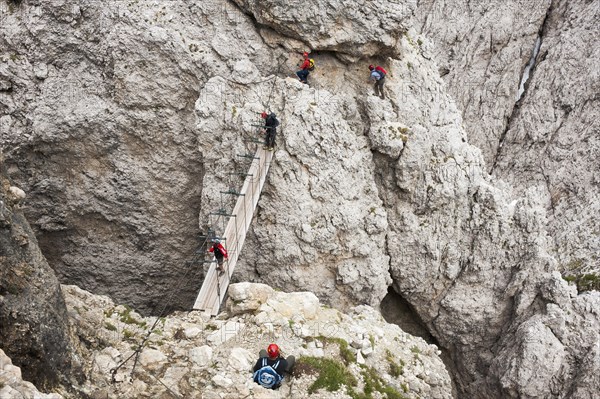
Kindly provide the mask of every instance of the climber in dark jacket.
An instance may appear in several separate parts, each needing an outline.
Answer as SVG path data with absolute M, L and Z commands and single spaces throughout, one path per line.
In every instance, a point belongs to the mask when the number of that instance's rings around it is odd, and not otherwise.
M 295 361 L 295 357 L 291 355 L 284 359 L 280 354 L 279 347 L 273 343 L 268 346 L 267 350 L 262 349 L 259 353 L 259 358 L 253 369 L 254 373 L 253 378 L 255 382 L 266 388 L 277 389 L 281 384 L 284 377 L 284 373 L 289 373 L 294 365 Z
M 265 147 L 270 150 L 273 150 L 275 143 L 275 139 L 277 130 L 276 128 L 280 123 L 276 117 L 277 116 L 273 113 L 268 114 L 264 111 L 261 115 L 262 118 L 265 119 L 265 131 L 266 135 L 265 142 Z

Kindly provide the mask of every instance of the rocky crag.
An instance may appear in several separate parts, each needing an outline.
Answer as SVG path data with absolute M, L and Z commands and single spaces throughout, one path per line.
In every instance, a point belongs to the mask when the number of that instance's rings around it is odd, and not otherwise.
M 66 2 L 2 1 L 2 65 L 0 73 L 1 140 L 10 174 L 28 194 L 29 201 L 25 211 L 38 235 L 41 248 L 61 280 L 101 293 L 106 293 L 145 312 L 158 312 L 157 305 L 170 287 L 170 280 L 183 273 L 186 260 L 192 256 L 198 242 L 197 210 L 200 206 L 204 166 L 193 129 L 194 119 L 191 111 L 202 79 L 212 72 L 202 66 L 207 60 L 197 49 L 207 47 L 180 36 L 175 27 L 169 31 L 153 25 L 166 18 L 167 3 L 131 6 L 119 1 L 105 3 L 70 1 Z M 181 286 L 182 295 L 173 308 L 188 307 L 198 285 Z M 191 19 L 196 15 L 182 2 L 183 13 Z M 190 22 L 178 19 L 177 25 L 184 26 Z M 187 31 L 191 36 L 202 37 L 198 32 Z M 143 298 L 132 292 L 149 292 Z
M 434 55 L 449 91 L 461 111 L 470 142 L 482 150 L 488 170 L 522 192 L 535 185 L 539 187 L 548 216 L 546 224 L 553 241 L 548 249 L 558 261 L 560 270 L 574 276 L 587 274 L 590 281 L 595 276 L 597 282 L 587 285 L 598 288 L 600 240 L 592 215 L 597 214 L 599 206 L 597 200 L 600 189 L 597 179 L 600 123 L 598 118 L 599 66 L 598 31 L 594 28 L 600 20 L 600 9 L 596 3 L 587 1 L 512 1 L 479 3 L 456 1 L 450 3 L 433 0 L 420 2 L 415 12 L 415 26 L 435 43 Z
M 25 194 L 19 187 L 11 186 L 4 174 L 0 151 L 0 367 L 2 371 L 20 381 L 22 367 L 24 378 L 35 383 L 39 388 L 47 390 L 62 385 L 68 385 L 72 379 L 80 377 L 79 367 L 73 355 L 67 312 L 57 279 L 38 248 L 36 239 L 19 206 L 20 202 L 24 200 Z M 0 390 L 0 397 L 4 398 L 7 391 Z M 13 360 L 6 360 L 7 356 Z
M 283 293 L 261 284 L 240 283 L 230 287 L 227 311 L 214 320 L 197 312 L 177 313 L 159 320 L 140 355 L 133 375 L 133 358 L 115 373 L 115 384 L 111 381 L 113 369 L 129 356 L 138 343 L 147 335 L 148 328 L 157 321 L 154 317 L 145 318 L 123 305 L 117 306 L 107 297 L 93 295 L 74 286 L 63 287 L 70 314 L 80 337 L 92 343 L 85 346 L 86 372 L 90 379 L 85 389 L 92 398 L 118 397 L 129 398 L 181 397 L 190 398 L 351 398 L 361 397 L 370 383 L 373 394 L 387 392 L 403 398 L 451 398 L 452 394 L 450 378 L 440 358 L 438 348 L 403 332 L 398 326 L 387 324 L 378 312 L 368 306 L 359 306 L 346 315 L 320 304 L 312 293 Z M 260 350 L 272 342 L 277 342 L 286 356 L 292 354 L 297 358 L 296 373 L 286 378 L 281 388 L 275 391 L 264 389 L 252 381 L 251 372 Z M 316 380 L 328 376 L 326 364 L 342 371 L 337 388 L 326 384 L 322 390 Z
M 42 237 L 69 237 L 48 257 L 63 279 L 149 309 L 182 271 L 179 261 L 191 250 L 196 227 L 188 224 L 188 215 L 176 209 L 200 209 L 201 227 L 206 228 L 211 210 L 223 206 L 219 192 L 238 183 L 228 174 L 245 166 L 234 154 L 244 152 L 258 114 L 268 107 L 282 119 L 275 160 L 237 276 L 241 280 L 263 281 L 286 291 L 309 290 L 325 301 L 345 310 L 362 303 L 378 306 L 391 284 L 419 315 L 430 332 L 451 357 L 450 369 L 461 398 L 593 396 L 598 390 L 599 293 L 581 293 L 561 279 L 547 227 L 548 192 L 522 183 L 515 188 L 489 175 L 492 143 L 473 134 L 477 112 L 457 95 L 462 80 L 455 66 L 462 62 L 438 54 L 441 41 L 417 33 L 428 26 L 413 3 L 382 2 L 376 14 L 380 25 L 365 23 L 364 8 L 357 3 L 312 1 L 300 11 L 279 2 L 240 1 L 191 3 L 176 2 L 110 3 L 99 8 L 95 3 L 65 2 L 61 7 L 43 3 L 41 18 L 19 20 L 18 12 L 30 15 L 36 3 L 23 2 L 7 20 L 13 33 L 2 37 L 14 53 L 2 71 L 4 101 L 3 146 L 8 150 L 11 174 L 32 194 L 30 214 Z M 484 131 L 496 132 L 513 124 L 497 121 L 513 114 L 510 98 L 519 92 L 514 86 L 530 57 L 530 50 L 547 13 L 536 8 L 532 15 L 521 1 L 510 16 L 523 27 L 512 44 L 512 34 L 506 29 L 478 42 L 464 32 L 459 60 L 474 60 L 474 71 L 486 64 L 502 95 L 497 115 L 492 110 L 492 90 L 482 101 Z M 62 98 L 62 92 L 40 98 L 27 93 L 76 73 L 84 78 L 76 90 L 101 87 L 93 98 L 113 112 L 105 116 L 96 108 Z M 59 182 L 78 168 L 63 170 L 57 154 L 70 153 L 87 174 L 101 158 L 107 164 L 88 181 L 75 180 L 68 190 L 43 183 L 42 165 Z M 389 70 L 386 101 L 368 95 L 371 89 L 365 82 L 367 63 L 381 63 Z M 311 76 L 309 88 L 290 78 L 299 52 L 311 49 L 319 68 Z M 480 6 L 457 24 L 468 31 L 481 12 L 494 20 L 494 6 Z M 71 143 L 92 140 L 87 155 L 74 157 Z M 125 256 L 99 256 L 114 248 L 114 242 L 128 244 Z M 149 298 L 141 298 L 136 292 L 146 282 L 156 288 Z M 481 63 L 476 56 L 489 42 L 494 56 Z M 557 2 L 557 21 L 576 15 Z M 89 229 L 95 225 L 81 215 L 98 215 L 106 229 Z M 81 253 L 94 238 L 90 260 L 99 267 L 83 268 L 90 263 Z M 46 55 L 46 68 L 36 65 L 37 50 Z M 470 93 L 476 93 L 486 74 L 478 74 Z M 180 297 L 191 301 L 194 287 L 185 287 Z M 36 213 L 53 210 L 61 219 L 45 218 Z M 133 245 L 141 236 L 157 249 Z M 584 248 L 587 231 L 573 238 Z M 359 62 L 350 42 L 367 57 Z M 319 14 L 318 30 L 310 13 Z M 113 137 L 115 146 L 101 151 Z M 96 67 L 98 75 L 81 72 Z M 173 218 L 162 218 L 168 208 Z M 554 77 L 551 67 L 545 80 Z
M 17 366 L 13 365 L 11 360 L 0 348 L 0 397 L 7 399 L 33 398 L 38 399 L 60 399 L 64 397 L 57 393 L 44 394 L 44 393 L 38 391 L 37 387 L 32 383 L 23 379 L 21 369 Z

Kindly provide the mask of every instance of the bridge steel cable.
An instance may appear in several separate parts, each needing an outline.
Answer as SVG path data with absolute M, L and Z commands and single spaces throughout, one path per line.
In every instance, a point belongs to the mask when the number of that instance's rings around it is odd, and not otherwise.
M 228 253 L 228 258 L 225 264 L 225 273 L 218 273 L 216 258 L 212 261 L 194 305 L 192 309 L 205 311 L 216 316 L 225 297 L 230 280 L 238 260 L 250 226 L 273 156 L 273 152 L 262 148 L 263 141 L 253 138 L 245 142 L 255 144 L 256 150 L 254 155 L 248 154 L 238 156 L 252 160 L 241 190 L 237 192 L 230 188 L 228 192 L 221 192 L 221 204 L 223 204 L 222 194 L 236 195 L 238 198 L 231 214 L 226 215 L 222 205 L 219 211 L 220 216 L 229 218 L 227 225 L 223 229 L 222 237 Z M 270 112 L 270 105 L 277 81 L 275 76 L 272 81 L 267 101 L 263 105 L 266 111 Z M 283 61 L 278 58 L 277 74 L 280 74 Z M 265 127 L 263 121 L 258 127 L 257 131 L 262 131 Z
M 202 263 L 209 263 L 209 268 L 204 280 L 202 287 L 192 309 L 208 311 L 212 315 L 216 315 L 225 296 L 229 283 L 242 248 L 256 208 L 273 156 L 273 151 L 267 151 L 261 147 L 262 141 L 254 139 L 250 141 L 255 143 L 257 148 L 248 171 L 244 173 L 245 179 L 237 201 L 232 214 L 226 214 L 223 206 L 222 193 L 221 194 L 221 207 L 218 212 L 210 214 L 217 216 L 217 224 L 219 218 L 229 217 L 227 225 L 223 225 L 223 233 L 222 238 L 228 249 L 228 258 L 226 272 L 221 275 L 216 270 L 217 262 L 213 255 L 211 260 L 205 261 L 205 250 L 215 237 L 211 235 L 211 228 L 201 244 L 200 248 L 191 261 L 187 262 L 188 266 L 192 266 L 202 259 Z M 110 370 L 112 383 L 116 383 L 116 374 L 129 360 L 134 359 L 134 363 L 129 378 L 133 378 L 140 354 L 160 321 L 165 315 L 167 308 L 172 304 L 175 294 L 181 291 L 180 287 L 197 281 L 203 268 L 199 268 L 189 277 L 192 267 L 188 267 L 185 272 L 170 289 L 170 293 L 156 319 L 134 351 L 116 366 Z M 270 112 L 270 104 L 277 80 L 276 76 L 264 80 L 264 81 L 273 80 L 266 104 L 263 104 L 266 110 Z M 281 72 L 282 61 L 278 60 L 277 74 Z M 231 189 L 227 194 L 234 194 Z M 259 125 L 260 130 L 266 126 Z
M 259 147 L 256 152 L 237 200 L 224 232 L 223 237 L 228 249 L 228 260 L 225 273 L 218 273 L 216 261 L 212 263 L 206 276 L 193 308 L 197 310 L 203 310 L 208 312 L 212 315 L 216 315 L 225 296 L 228 285 L 235 268 L 249 228 L 263 187 L 266 180 L 267 173 L 273 158 L 273 152 Z
M 163 305 L 154 322 L 148 330 L 144 337 L 131 354 L 110 370 L 112 383 L 116 383 L 116 375 L 119 369 L 121 368 L 132 359 L 134 359 L 133 367 L 130 373 L 132 379 L 141 353 L 149 339 L 152 333 L 156 328 L 159 321 L 167 314 L 165 314 L 170 305 L 172 305 L 175 294 L 179 293 L 186 285 L 191 284 L 199 278 L 202 268 L 198 268 L 194 272 L 192 266 L 198 263 L 201 259 L 203 264 L 205 251 L 197 252 L 191 260 L 186 262 L 188 267 L 178 280 L 169 288 L 169 294 Z M 200 248 L 206 249 L 210 237 L 207 236 L 203 241 Z

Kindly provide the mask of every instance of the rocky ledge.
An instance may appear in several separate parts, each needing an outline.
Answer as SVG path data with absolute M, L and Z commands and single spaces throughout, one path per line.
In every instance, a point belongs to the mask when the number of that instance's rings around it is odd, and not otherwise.
M 452 398 L 451 381 L 437 347 L 404 332 L 397 326 L 386 323 L 377 311 L 367 306 L 354 307 L 348 315 L 322 305 L 313 293 L 282 293 L 262 284 L 241 283 L 230 286 L 226 311 L 213 319 L 199 312 L 177 313 L 165 318 L 143 317 L 127 307 L 115 304 L 107 297 L 93 295 L 74 286 L 63 286 L 69 313 L 81 342 L 79 349 L 86 360 L 86 374 L 90 377 L 84 390 L 93 398 L 153 398 L 174 397 L 197 398 L 281 398 L 285 397 L 342 398 L 377 398 L 385 391 L 389 397 L 407 398 Z M 251 372 L 259 350 L 276 341 L 285 356 L 294 354 L 297 359 L 295 370 L 277 391 L 267 390 L 252 382 Z M 111 370 L 131 355 L 155 323 L 157 323 L 140 355 L 134 370 L 133 358 L 117 370 L 113 384 Z

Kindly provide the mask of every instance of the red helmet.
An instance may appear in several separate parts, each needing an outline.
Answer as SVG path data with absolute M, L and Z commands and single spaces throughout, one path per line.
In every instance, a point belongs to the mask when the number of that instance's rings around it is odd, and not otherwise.
M 261 118 L 267 119 L 265 118 L 267 118 L 267 114 L 266 112 L 262 112 L 261 114 Z
M 369 65 L 369 70 L 373 70 L 375 67 L 373 65 Z
M 307 58 L 309 56 L 308 52 L 304 52 L 303 54 L 304 58 Z
M 268 356 L 271 358 L 276 358 L 278 357 L 280 353 L 279 348 L 276 344 L 270 344 L 267 349 Z

